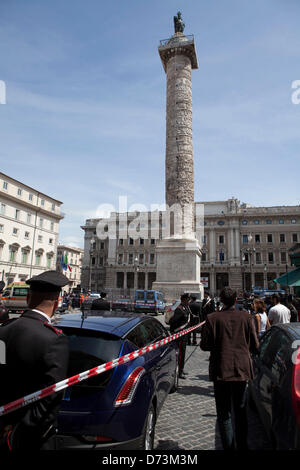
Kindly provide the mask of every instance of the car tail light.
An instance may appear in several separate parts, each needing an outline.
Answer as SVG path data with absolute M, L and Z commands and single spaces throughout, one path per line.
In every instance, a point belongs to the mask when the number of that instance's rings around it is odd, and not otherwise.
M 297 420 L 299 427 L 300 425 L 300 346 L 297 351 L 296 360 L 294 363 L 292 381 L 292 401 L 296 419 Z
M 134 396 L 137 386 L 141 378 L 144 374 L 146 370 L 142 367 L 138 367 L 129 375 L 118 396 L 115 402 L 115 406 L 118 406 L 131 403 L 132 400 Z

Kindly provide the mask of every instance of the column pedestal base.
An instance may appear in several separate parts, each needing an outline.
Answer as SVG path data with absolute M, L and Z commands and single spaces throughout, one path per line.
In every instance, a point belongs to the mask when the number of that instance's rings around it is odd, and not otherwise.
M 159 241 L 156 247 L 157 271 L 157 276 L 156 280 L 152 285 L 152 289 L 161 291 L 167 301 L 173 301 L 179 299 L 181 294 L 186 293 L 200 293 L 202 299 L 204 290 L 200 282 L 200 259 L 201 253 L 197 239 L 188 239 L 168 238 Z

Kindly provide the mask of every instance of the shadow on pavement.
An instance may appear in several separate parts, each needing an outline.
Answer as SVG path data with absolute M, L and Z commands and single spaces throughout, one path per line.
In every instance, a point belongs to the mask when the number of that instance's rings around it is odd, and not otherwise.
M 211 382 L 210 378 L 209 380 L 209 375 L 207 374 L 202 374 L 204 375 L 198 374 L 200 375 L 196 375 L 190 378 L 190 380 L 200 380 L 208 382 Z
M 177 441 L 167 440 L 158 440 L 158 443 L 155 449 L 156 450 L 184 450 L 184 448 L 179 446 L 178 442 Z
M 197 386 L 192 386 L 186 385 L 188 386 L 179 386 L 177 393 L 183 395 L 200 395 L 205 396 L 214 397 L 214 392 L 213 387 L 208 387 L 210 388 Z

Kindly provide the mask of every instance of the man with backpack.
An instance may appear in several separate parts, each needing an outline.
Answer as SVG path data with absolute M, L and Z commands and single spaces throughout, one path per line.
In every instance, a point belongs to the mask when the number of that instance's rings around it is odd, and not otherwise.
M 181 295 L 181 302 L 175 310 L 174 314 L 171 318 L 169 323 L 170 325 L 170 333 L 172 334 L 177 333 L 184 330 L 190 325 L 191 315 L 191 311 L 189 307 L 190 298 L 188 293 Z M 176 340 L 178 344 L 179 352 L 178 360 L 179 362 L 179 378 L 185 379 L 184 365 L 187 341 L 188 341 L 187 335 L 184 335 Z

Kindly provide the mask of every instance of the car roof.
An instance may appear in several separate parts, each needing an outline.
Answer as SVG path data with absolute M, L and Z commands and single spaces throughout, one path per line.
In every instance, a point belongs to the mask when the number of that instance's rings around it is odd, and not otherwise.
M 55 326 L 61 328 L 65 327 L 76 328 L 99 331 L 112 334 L 119 337 L 123 336 L 135 326 L 147 318 L 153 318 L 146 315 L 130 314 L 127 312 L 120 312 L 100 311 L 94 310 L 96 311 L 85 311 L 84 315 L 81 313 L 65 314 L 55 321 Z

